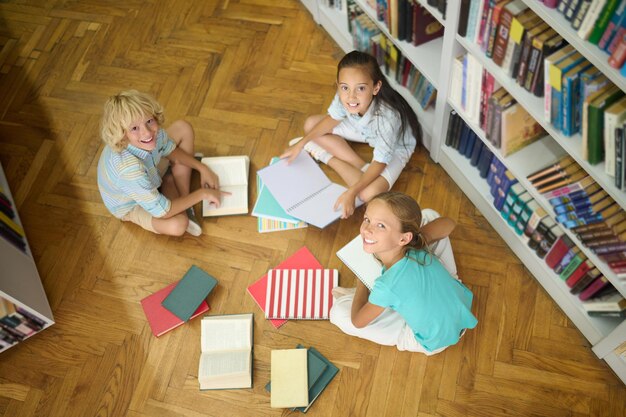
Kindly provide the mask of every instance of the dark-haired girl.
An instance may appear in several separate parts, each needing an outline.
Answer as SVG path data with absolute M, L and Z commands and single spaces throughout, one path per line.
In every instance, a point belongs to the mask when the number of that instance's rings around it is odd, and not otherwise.
M 337 80 L 337 92 L 326 115 L 316 115 L 308 117 L 304 126 L 305 136 L 290 141 L 290 147 L 280 156 L 291 161 L 304 149 L 316 159 L 328 165 L 335 170 L 348 185 L 348 189 L 336 201 L 335 210 L 342 209 L 342 218 L 348 217 L 354 212 L 356 197 L 366 202 L 379 193 L 389 190 L 395 182 L 414 151 L 416 144 L 421 141 L 421 128 L 414 112 L 408 104 L 386 81 L 375 58 L 365 52 L 353 51 L 344 56 L 338 65 Z M 347 141 L 366 143 L 373 147 L 373 157 L 371 163 L 366 163 L 351 147 Z

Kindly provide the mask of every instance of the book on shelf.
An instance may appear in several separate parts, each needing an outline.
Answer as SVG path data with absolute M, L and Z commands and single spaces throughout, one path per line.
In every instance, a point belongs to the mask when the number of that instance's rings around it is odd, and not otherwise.
M 589 7 L 581 21 L 579 28 L 577 29 L 577 33 L 580 38 L 584 40 L 588 39 L 601 12 L 608 0 L 595 0 L 591 2 Z
M 562 115 L 563 105 L 563 75 L 576 66 L 585 61 L 585 58 L 577 51 L 572 54 L 557 62 L 551 65 L 549 70 L 551 98 L 551 124 L 561 131 L 563 113 Z
M 562 10 L 563 17 L 570 23 L 570 25 L 576 11 L 580 4 L 581 0 L 567 0 L 561 2 L 557 8 L 558 12 Z
M 607 277 L 601 275 L 585 288 L 582 292 L 578 294 L 580 300 L 584 301 L 591 298 L 600 291 L 605 288 L 611 285 L 611 284 Z
M 575 256 L 579 254 L 581 250 L 577 245 L 573 245 L 566 253 L 561 260 L 557 263 L 553 269 L 556 274 L 561 274 L 569 264 Z
M 272 349 L 270 356 L 270 375 L 271 387 L 270 404 L 272 408 L 284 408 L 305 407 L 309 404 L 308 385 L 307 349 Z
M 536 251 L 543 239 L 548 230 L 556 225 L 556 223 L 551 217 L 547 216 L 540 220 L 532 234 L 527 242 L 527 246 L 532 250 Z
M 347 190 L 344 186 L 331 182 L 322 170 L 307 152 L 301 152 L 289 165 L 285 159 L 261 169 L 258 173 L 265 185 L 287 213 L 317 227 L 322 228 L 335 221 L 341 216 L 341 210 L 335 210 L 334 205 L 338 197 Z M 356 206 L 363 204 L 357 197 Z
M 605 5 L 595 22 L 587 40 L 593 44 L 598 45 L 604 34 L 609 24 L 619 8 L 623 11 L 624 7 L 624 3 L 623 0 L 607 0 Z
M 532 44 L 534 39 L 542 33 L 551 29 L 546 22 L 541 21 L 540 23 L 526 31 L 524 37 L 521 47 L 522 47 L 517 64 L 517 73 L 513 75 L 518 85 L 523 86 L 524 84 L 530 58 L 530 54 L 532 50 Z
M 559 278 L 564 281 L 565 281 L 577 270 L 579 266 L 587 260 L 586 255 L 578 250 L 570 260 L 564 267 L 559 274 Z
M 241 314 L 206 316 L 201 320 L 201 352 L 199 362 L 198 378 L 200 390 L 252 388 L 253 333 L 253 313 L 248 313 Z
M 486 179 L 488 175 L 490 165 L 492 160 L 496 158 L 494 154 L 489 150 L 487 146 L 483 146 L 479 159 L 477 166 L 479 172 L 479 176 Z
M 479 119 L 480 127 L 483 131 L 487 130 L 488 121 L 489 101 L 495 91 L 497 91 L 501 87 L 499 83 L 492 74 L 491 74 L 485 69 L 483 72 L 483 77 L 481 93 L 480 106 L 480 115 Z
M 562 189 L 570 184 L 580 180 L 588 176 L 585 170 L 580 167 L 577 165 L 573 167 L 574 171 L 570 174 L 565 173 L 557 176 L 560 177 L 551 181 L 536 187 L 538 192 L 542 194 L 550 193 L 557 190 Z M 570 192 L 567 188 L 565 194 L 569 194 Z
M 602 311 L 613 312 L 617 312 L 626 310 L 626 300 L 619 292 L 615 291 L 603 296 L 591 298 L 586 301 L 582 302 L 582 306 L 585 311 L 590 312 L 597 312 Z
M 614 184 L 617 189 L 622 189 L 624 182 L 624 159 L 625 145 L 624 124 L 620 127 L 616 127 L 614 130 L 614 141 L 615 153 L 614 151 L 615 163 L 614 177 L 615 179 Z
M 476 43 L 476 37 L 477 27 L 478 21 L 482 15 L 482 10 L 484 6 L 485 0 L 470 0 L 470 6 L 469 11 L 467 19 L 467 28 L 465 37 L 468 41 L 472 43 Z
M 292 255 L 279 264 L 273 269 L 322 269 L 324 268 L 306 246 L 303 246 Z M 261 310 L 265 313 L 267 297 L 268 274 L 264 274 L 264 275 L 248 287 L 247 290 L 250 295 Z M 269 320 L 273 327 L 278 328 L 288 321 L 285 319 L 271 319 Z
M 458 35 L 464 37 L 466 36 L 467 32 L 468 21 L 470 10 L 471 4 L 471 0 L 461 0 L 460 5 L 459 18 L 459 22 L 457 30 Z M 473 2 L 476 4 L 478 2 Z
M 418 46 L 435 39 L 443 36 L 444 29 L 442 24 L 428 12 L 429 11 L 418 3 L 416 3 L 416 7 L 414 7 L 413 22 L 413 27 L 412 31 L 413 33 L 412 42 L 414 46 Z
M 604 114 L 604 128 L 603 135 L 605 154 L 605 174 L 612 177 L 616 177 L 616 144 L 615 140 L 616 136 L 616 129 L 622 127 L 626 118 L 626 96 L 623 96 L 605 109 Z
M 592 0 L 581 0 L 577 8 L 574 12 L 571 21 L 571 26 L 574 30 L 578 31 L 580 28 L 586 16 L 590 9 L 591 3 L 592 5 Z
M 549 199 L 572 193 L 578 191 L 580 191 L 584 189 L 595 182 L 592 177 L 588 176 L 578 179 L 578 176 L 572 176 L 569 180 L 564 180 L 562 185 L 549 191 L 544 191 L 544 198 Z
M 533 44 L 533 47 L 536 47 L 538 52 L 536 65 L 530 65 L 528 73 L 533 75 L 531 77 L 527 77 L 528 84 L 524 87 L 538 97 L 543 97 L 545 93 L 544 88 L 545 83 L 544 81 L 545 73 L 544 66 L 546 57 L 567 46 L 567 44 L 563 37 L 558 34 L 548 39 L 542 44 Z
M 222 195 L 219 208 L 203 199 L 202 213 L 203 217 L 241 214 L 248 213 L 248 188 L 249 158 L 246 154 L 241 156 L 207 157 L 202 158 L 201 162 L 209 167 L 219 177 L 220 190 L 230 193 L 229 195 Z
M 509 226 L 513 227 L 515 231 L 518 235 L 522 235 L 525 225 L 521 219 L 521 214 L 524 210 L 527 204 L 533 201 L 532 197 L 528 192 L 518 197 L 515 202 L 511 208 L 507 222 Z
M 568 236 L 564 234 L 560 234 L 557 240 L 552 246 L 545 256 L 545 262 L 550 268 L 554 269 L 560 262 L 574 244 Z
M 481 139 L 477 137 L 474 143 L 474 144 L 470 157 L 470 165 L 475 166 L 477 166 L 483 149 L 485 148 L 484 144 Z
M 617 69 L 621 69 L 623 65 L 626 60 L 626 34 L 622 34 L 620 38 L 615 45 L 615 47 L 608 60 L 608 64 L 612 67 Z
M 602 275 L 598 269 L 594 267 L 583 276 L 578 281 L 570 290 L 570 294 L 579 294 L 584 290 Z
M 562 83 L 561 118 L 561 123 L 558 127 L 565 136 L 570 136 L 577 132 L 576 128 L 577 126 L 576 120 L 580 120 L 580 115 L 577 114 L 580 108 L 578 104 L 580 99 L 579 92 L 579 77 L 582 72 L 592 67 L 592 65 L 586 59 L 563 74 Z
M 605 220 L 621 210 L 620 206 L 607 198 L 607 201 L 603 201 L 597 204 L 602 204 L 602 207 L 596 212 L 589 212 L 579 215 L 574 212 L 569 212 L 575 214 L 561 221 L 564 226 L 570 229 L 579 225 L 595 223 Z
M 565 281 L 568 287 L 571 288 L 588 272 L 595 267 L 591 261 L 587 259 L 581 262 L 567 278 Z
M 509 170 L 505 170 L 502 174 L 495 177 L 494 181 L 496 189 L 494 197 L 494 206 L 498 211 L 502 211 L 503 207 L 506 202 L 507 195 L 509 194 L 511 187 L 515 186 L 519 188 L 513 191 L 517 194 L 524 188 L 519 184 L 517 180 L 514 176 Z
M 503 116 L 507 110 L 515 107 L 517 103 L 513 96 L 507 93 L 499 101 L 494 102 L 493 113 L 494 111 L 489 139 L 493 146 L 500 149 L 504 157 L 506 152 L 510 153 L 508 144 L 504 143 L 504 151 L 502 148 L 503 145 L 502 138 L 503 133 L 506 137 L 505 140 L 509 140 L 510 136 L 513 136 L 516 130 L 508 130 L 511 126 L 507 123 L 506 127 L 502 124 Z M 516 118 L 510 116 L 521 116 L 521 113 L 515 113 L 512 115 L 507 113 L 508 118 Z
M 485 137 L 493 144 L 492 138 L 495 133 L 494 123 L 496 108 L 498 104 L 508 93 L 505 88 L 499 86 L 487 99 L 487 107 L 483 131 L 485 132 Z
M 525 240 L 527 244 L 538 226 L 548 215 L 544 208 L 538 206 L 532 213 L 529 218 L 526 224 L 524 231 Z
M 543 85 L 544 95 L 544 121 L 548 122 L 552 122 L 552 99 L 550 75 L 551 67 L 576 52 L 575 48 L 571 45 L 567 45 L 544 58 L 544 64 L 543 68 L 544 70 Z
M 574 173 L 579 168 L 574 159 L 569 155 L 565 155 L 557 160 L 557 161 L 528 175 L 527 178 L 533 186 L 537 187 L 553 180 L 557 178 L 561 178 Z
M 535 250 L 536 253 L 539 258 L 544 259 L 548 252 L 556 242 L 564 233 L 563 228 L 557 224 L 547 229 L 543 235 L 543 239 L 539 243 L 539 244 Z
M 192 265 L 182 278 L 162 301 L 162 305 L 180 319 L 187 322 L 217 284 L 217 280 L 197 266 Z
M 544 48 L 545 46 L 547 49 L 547 41 L 560 38 L 555 29 L 549 28 L 533 37 L 530 41 L 527 66 L 525 75 L 521 81 L 520 86 L 532 93 L 531 87 L 533 79 L 538 71 L 539 62 L 543 62 Z M 547 50 L 546 52 L 546 57 L 550 54 Z M 557 44 L 561 44 L 564 42 L 560 42 Z
M 338 286 L 338 271 L 334 269 L 269 269 L 266 292 L 265 318 L 274 319 L 309 319 L 320 320 L 329 318 L 329 312 L 333 304 L 332 289 Z
M 604 158 L 604 113 L 607 108 L 624 96 L 624 92 L 615 86 L 614 88 L 610 88 L 605 93 L 598 96 L 595 100 L 591 100 L 587 106 L 587 159 L 590 164 L 594 165 L 600 163 Z
M 175 282 L 170 284 L 158 291 L 143 298 L 140 302 L 149 324 L 151 331 L 155 337 L 159 337 L 169 331 L 185 323 L 186 322 L 175 315 L 162 305 L 163 300 L 170 294 L 178 282 Z M 204 299 L 192 314 L 190 320 L 208 311 L 210 307 Z
M 618 27 L 617 27 L 615 32 L 612 37 L 608 42 L 604 49 L 606 53 L 612 54 L 619 43 L 623 38 L 623 36 L 626 32 L 626 18 L 623 17 L 620 22 Z
M 491 21 L 488 27 L 489 32 L 486 47 L 484 52 L 487 57 L 490 58 L 493 56 L 493 51 L 497 35 L 500 29 L 500 24 L 502 12 L 504 8 L 512 3 L 519 3 L 521 0 L 498 0 L 494 5 L 491 17 Z
M 498 66 L 502 66 L 506 53 L 509 42 L 509 36 L 513 19 L 522 15 L 529 8 L 522 0 L 515 0 L 505 5 L 500 16 L 500 23 L 495 36 L 492 57 L 493 62 Z
M 501 66 L 504 72 L 511 78 L 516 78 L 519 67 L 519 62 L 525 36 L 527 31 L 541 22 L 541 18 L 535 14 L 536 13 L 529 9 L 516 17 L 512 18 L 508 44 L 505 51 L 505 55 Z
M 501 120 L 501 136 L 500 151 L 503 157 L 508 156 L 520 150 L 524 147 L 538 140 L 546 134 L 541 126 L 519 103 L 515 103 L 505 110 L 502 111 Z
M 375 280 L 381 275 L 382 269 L 381 263 L 371 254 L 369 254 L 363 250 L 363 245 L 362 238 L 359 234 L 339 250 L 337 251 L 336 255 L 370 291 L 373 288 Z
M 508 221 L 512 209 L 516 202 L 522 195 L 527 194 L 527 192 L 524 188 L 520 183 L 516 183 L 510 187 L 505 197 L 500 210 L 501 215 L 504 219 Z

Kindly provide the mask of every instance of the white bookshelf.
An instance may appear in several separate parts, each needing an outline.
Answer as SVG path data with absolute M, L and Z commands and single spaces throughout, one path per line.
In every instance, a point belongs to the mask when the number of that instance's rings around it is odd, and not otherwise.
M 54 324 L 53 316 L 29 246 L 26 241 L 26 252 L 22 251 L 0 236 L 0 291 L 0 297 L 16 306 L 24 309 L 29 313 L 44 323 L 43 328 L 32 334 L 28 335 L 25 339 Z M 17 212 L 17 208 L 1 165 L 0 166 L 0 187 L 11 202 L 15 213 L 14 221 L 23 228 Z M 16 344 L 0 348 L 0 352 L 16 345 Z
M 536 97 L 518 85 L 474 45 L 457 35 L 459 16 L 460 0 L 448 0 L 445 22 L 438 11 L 427 5 L 426 0 L 419 0 L 445 27 L 444 37 L 418 47 L 392 38 L 387 27 L 376 19 L 376 12 L 368 5 L 367 0 L 354 0 L 375 24 L 439 91 L 435 107 L 430 114 L 421 114 L 419 107 L 415 102 L 407 99 L 416 111 L 425 132 L 429 132 L 431 137 L 427 146 L 433 159 L 445 169 L 544 288 L 590 343 L 595 354 L 606 362 L 626 384 L 626 354 L 622 352 L 626 337 L 626 321 L 612 318 L 588 317 L 578 298 L 570 293 L 567 286 L 526 244 L 507 224 L 493 205 L 486 181 L 480 177 L 476 168 L 471 166 L 467 158 L 445 145 L 449 112 L 453 108 L 467 121 L 462 110 L 455 107 L 448 101 L 451 77 L 451 70 L 454 58 L 465 51 L 477 58 L 481 63 L 545 129 L 549 136 L 504 159 L 489 142 L 478 126 L 471 125 L 472 129 L 505 164 L 538 203 L 554 216 L 549 203 L 530 186 L 525 176 L 565 154 L 569 154 L 593 177 L 622 208 L 626 208 L 626 193 L 616 188 L 613 179 L 604 173 L 604 164 L 590 165 L 582 156 L 580 134 L 567 138 L 543 119 L 543 98 Z M 535 0 L 524 0 L 528 5 L 614 83 L 626 92 L 626 79 L 607 64 L 608 56 L 594 45 L 581 40 L 565 19 L 555 10 L 547 8 Z M 622 294 L 626 296 L 626 283 L 622 281 L 568 230 L 564 229 L 590 259 Z M 352 42 L 346 39 L 347 20 L 345 30 L 341 35 L 327 29 L 329 33 L 345 51 L 352 50 Z M 323 9 L 323 1 L 318 1 L 318 8 Z M 325 27 L 320 12 L 320 23 Z M 394 85 L 398 91 L 402 93 L 402 89 Z

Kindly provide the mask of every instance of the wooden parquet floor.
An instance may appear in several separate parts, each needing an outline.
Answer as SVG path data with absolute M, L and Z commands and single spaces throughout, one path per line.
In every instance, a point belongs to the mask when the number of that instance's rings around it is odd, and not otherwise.
M 290 412 L 270 408 L 267 391 L 270 349 L 314 346 L 340 368 L 340 372 L 309 412 L 309 416 L 622 416 L 626 407 L 626 388 L 592 352 L 583 337 L 547 295 L 449 177 L 424 151 L 417 152 L 395 187 L 416 197 L 423 207 L 432 207 L 459 222 L 452 239 L 460 275 L 475 294 L 475 312 L 480 324 L 456 346 L 429 358 L 345 336 L 328 322 L 290 322 L 277 330 L 264 320 L 245 288 L 304 244 L 326 266 L 340 269 L 341 285 L 354 285 L 354 277 L 333 254 L 357 233 L 362 211 L 321 231 L 315 228 L 259 235 L 254 217 L 244 216 L 204 219 L 202 237 L 170 238 L 151 234 L 110 217 L 100 199 L 96 184 L 96 167 L 101 145 L 97 134 L 102 105 L 108 96 L 130 87 L 152 93 L 165 107 L 168 120 L 184 118 L 195 126 L 199 151 L 207 155 L 249 154 L 252 174 L 283 149 L 289 139 L 299 135 L 306 115 L 324 112 L 333 95 L 336 63 L 343 54 L 297 0 L 148 0 L 4 0 L 0 2 L 0 160 L 8 176 L 57 324 L 0 356 L 0 414 L 4 416 L 49 416 L 72 417 L 105 416 L 198 416 L 233 417 L 286 415 Z M 219 285 L 209 298 L 212 313 L 255 312 L 254 387 L 248 390 L 202 392 L 198 391 L 199 319 L 158 338 L 153 337 L 138 301 L 180 277 L 194 263 L 219 278 Z M 251 185 L 250 202 L 255 201 L 256 191 Z

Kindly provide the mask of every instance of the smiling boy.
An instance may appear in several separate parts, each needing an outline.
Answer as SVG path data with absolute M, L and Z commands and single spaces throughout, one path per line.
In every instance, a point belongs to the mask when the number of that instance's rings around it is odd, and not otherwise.
M 162 107 L 152 96 L 130 89 L 112 97 L 105 103 L 101 126 L 101 138 L 106 144 L 98 163 L 98 186 L 105 205 L 114 216 L 124 221 L 130 221 L 154 233 L 179 236 L 187 232 L 198 237 L 202 230 L 193 212 L 193 206 L 204 199 L 218 206 L 220 202 L 219 179 L 208 167 L 194 158 L 194 133 L 191 124 L 181 120 L 175 121 L 167 129 L 161 128 L 165 120 Z M 190 192 L 191 169 L 199 171 L 201 184 L 200 189 Z

